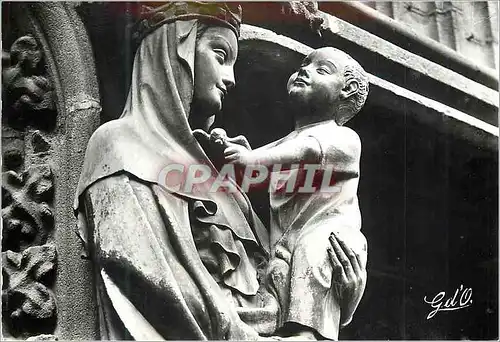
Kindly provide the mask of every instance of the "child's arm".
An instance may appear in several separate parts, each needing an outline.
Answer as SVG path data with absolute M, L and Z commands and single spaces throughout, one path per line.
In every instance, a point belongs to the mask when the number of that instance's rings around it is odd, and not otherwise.
M 225 149 L 224 154 L 227 161 L 242 165 L 254 165 L 259 164 L 267 167 L 271 167 L 276 164 L 280 164 L 284 166 L 301 163 L 306 164 L 316 164 L 325 163 L 333 167 L 333 171 L 341 173 L 346 173 L 357 172 L 361 149 L 361 143 L 359 137 L 356 132 L 346 127 L 337 127 L 327 139 L 323 138 L 321 143 L 315 136 L 301 136 L 281 143 L 275 146 L 260 148 L 250 151 L 240 146 L 231 144 Z
M 242 165 L 262 165 L 271 168 L 277 164 L 285 166 L 302 163 L 309 164 L 320 163 L 322 154 L 321 149 L 317 140 L 311 137 L 306 136 L 296 138 L 282 143 L 274 147 L 260 148 L 253 150 L 249 150 L 243 147 L 232 144 L 224 150 L 226 161 Z
M 321 135 L 317 137 L 321 139 L 320 144 L 322 148 L 323 158 L 322 162 L 324 167 L 331 167 L 337 174 L 359 174 L 359 166 L 361 151 L 361 142 L 357 133 L 353 130 L 347 127 L 336 127 L 330 133 L 323 131 Z

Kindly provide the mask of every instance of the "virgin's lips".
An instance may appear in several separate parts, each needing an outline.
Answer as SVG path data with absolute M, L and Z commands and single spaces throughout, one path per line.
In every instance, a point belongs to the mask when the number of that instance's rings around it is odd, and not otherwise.
M 224 97 L 227 95 L 227 90 L 221 87 L 218 87 L 217 85 L 217 89 L 219 89 L 222 93 Z
M 303 79 L 304 78 L 297 77 L 294 81 L 293 83 L 295 84 L 296 83 L 301 83 L 307 85 L 309 85 L 309 82 Z

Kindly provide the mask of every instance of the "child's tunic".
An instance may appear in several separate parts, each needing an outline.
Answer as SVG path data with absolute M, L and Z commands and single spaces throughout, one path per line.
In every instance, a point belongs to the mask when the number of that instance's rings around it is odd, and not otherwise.
M 332 267 L 327 251 L 331 246 L 328 238 L 332 231 L 338 232 L 349 247 L 366 257 L 366 241 L 361 231 L 361 217 L 358 204 L 357 191 L 359 176 L 359 151 L 354 152 L 345 146 L 356 145 L 356 141 L 339 143 L 335 136 L 339 130 L 346 130 L 330 121 L 306 126 L 271 145 L 275 146 L 298 137 L 311 137 L 316 140 L 322 151 L 321 164 L 316 166 L 319 171 L 306 173 L 308 168 L 314 170 L 314 166 L 303 166 L 288 171 L 282 171 L 278 181 L 272 180 L 270 186 L 271 232 L 271 258 L 268 269 L 266 286 L 278 300 L 281 309 L 279 325 L 289 322 L 295 322 L 313 328 L 326 338 L 337 340 L 340 321 L 340 310 L 337 296 L 331 291 Z M 316 187 L 318 191 L 306 191 L 311 184 Z M 287 183 L 284 177 L 292 184 L 286 191 Z M 353 133 L 352 138 L 360 139 Z

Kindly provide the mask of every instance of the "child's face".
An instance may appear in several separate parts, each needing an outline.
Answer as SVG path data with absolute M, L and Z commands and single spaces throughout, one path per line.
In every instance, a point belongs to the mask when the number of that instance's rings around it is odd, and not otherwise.
M 300 68 L 294 73 L 290 77 L 287 85 L 288 95 L 293 100 L 309 106 L 330 108 L 339 101 L 344 83 L 344 67 L 342 58 L 336 50 L 328 47 L 316 50 L 307 56 L 304 60 Z

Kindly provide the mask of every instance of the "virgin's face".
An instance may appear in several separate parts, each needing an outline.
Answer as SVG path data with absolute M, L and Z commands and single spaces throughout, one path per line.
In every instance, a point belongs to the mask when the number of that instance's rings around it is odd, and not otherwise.
M 203 111 L 205 116 L 210 116 L 221 110 L 223 101 L 229 90 L 235 85 L 234 74 L 234 66 L 237 56 L 238 48 L 236 34 L 229 28 L 213 26 L 208 28 L 197 41 L 195 58 L 194 83 L 194 101 L 197 105 L 198 109 Z

